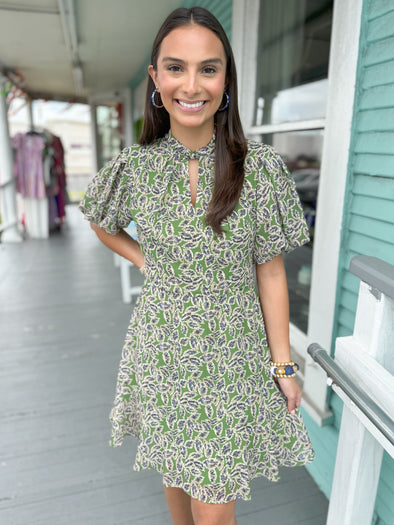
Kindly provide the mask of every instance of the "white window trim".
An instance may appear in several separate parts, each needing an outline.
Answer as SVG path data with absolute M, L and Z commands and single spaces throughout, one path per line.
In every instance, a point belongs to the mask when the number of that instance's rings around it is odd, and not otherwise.
M 127 86 L 122 89 L 111 91 L 93 93 L 88 98 L 88 102 L 90 106 L 91 120 L 91 130 L 93 157 L 93 173 L 96 173 L 98 169 L 97 134 L 96 106 L 103 105 L 110 103 L 123 103 L 123 115 L 124 143 L 125 146 L 131 146 L 134 141 L 133 112 L 132 91 L 130 87 Z
M 312 360 L 307 354 L 307 345 L 316 341 L 329 351 L 331 347 L 335 311 L 342 222 L 352 124 L 363 0 L 335 0 L 333 18 L 329 71 L 329 85 L 326 118 L 323 126 L 325 130 L 322 157 L 319 191 L 317 206 L 319 210 L 315 230 L 310 298 L 308 334 L 302 334 L 293 324 L 290 331 L 292 347 L 306 359 L 303 387 L 303 406 L 311 417 L 320 425 L 328 424 L 331 420 L 331 415 L 326 406 L 327 390 L 326 375 Z M 261 134 L 260 128 L 251 126 L 254 112 L 250 108 L 254 105 L 256 68 L 258 37 L 258 28 L 257 23 L 260 0 L 233 0 L 233 46 L 240 78 L 240 108 L 241 118 L 248 135 Z M 281 124 L 268 132 L 278 131 Z M 297 123 L 297 129 L 307 129 Z
M 232 27 L 232 46 L 237 69 L 239 100 L 239 108 L 241 120 L 246 131 L 252 126 L 254 109 L 256 77 L 257 70 L 256 66 L 257 60 L 258 38 L 259 8 L 260 0 L 233 0 Z
M 257 135 L 262 135 L 272 133 L 278 133 L 309 130 L 325 129 L 326 119 L 312 119 L 301 121 L 279 123 L 277 124 L 269 124 L 258 126 L 250 126 L 248 134 Z

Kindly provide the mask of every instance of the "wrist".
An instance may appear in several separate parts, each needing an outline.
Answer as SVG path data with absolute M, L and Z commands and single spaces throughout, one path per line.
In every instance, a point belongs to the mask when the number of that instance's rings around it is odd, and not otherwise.
M 271 361 L 275 363 L 286 363 L 291 361 L 291 355 L 290 350 L 286 350 L 288 351 L 276 352 L 270 352 L 271 357 Z

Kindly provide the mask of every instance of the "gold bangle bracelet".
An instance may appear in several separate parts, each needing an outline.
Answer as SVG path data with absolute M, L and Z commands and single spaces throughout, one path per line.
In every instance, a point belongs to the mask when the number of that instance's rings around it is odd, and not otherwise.
M 287 362 L 276 362 L 270 361 L 270 365 L 276 367 L 290 366 L 294 366 L 294 362 L 293 361 Z

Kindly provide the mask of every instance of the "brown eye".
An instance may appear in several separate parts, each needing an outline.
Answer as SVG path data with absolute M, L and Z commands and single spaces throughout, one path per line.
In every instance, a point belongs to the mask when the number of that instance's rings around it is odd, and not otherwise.
M 181 70 L 181 66 L 174 64 L 175 65 L 171 65 L 167 67 L 168 72 L 169 71 L 176 72 L 180 72 Z

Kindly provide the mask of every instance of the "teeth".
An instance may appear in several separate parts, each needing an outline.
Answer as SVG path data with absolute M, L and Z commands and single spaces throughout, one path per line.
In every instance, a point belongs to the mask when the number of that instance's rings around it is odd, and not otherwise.
M 204 103 L 204 101 L 194 103 L 190 104 L 187 103 L 180 100 L 179 99 L 179 104 L 184 107 L 189 108 L 194 108 L 201 107 Z

